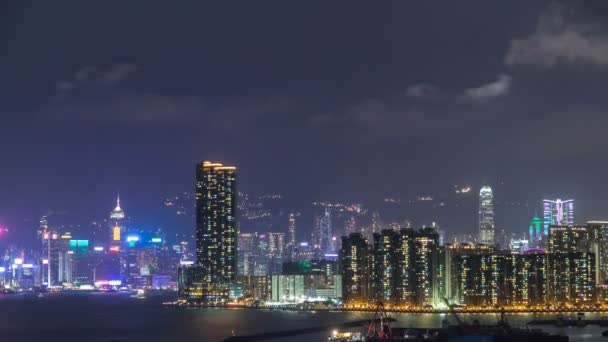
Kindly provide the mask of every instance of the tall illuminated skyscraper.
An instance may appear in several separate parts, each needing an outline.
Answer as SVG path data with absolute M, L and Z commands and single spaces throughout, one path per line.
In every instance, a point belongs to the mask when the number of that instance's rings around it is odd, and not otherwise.
M 123 210 L 120 206 L 120 198 L 118 195 L 117 198 L 116 206 L 110 213 L 110 239 L 113 243 L 118 244 L 121 239 L 121 234 L 125 229 L 123 222 L 125 217 L 125 214 Z
M 543 221 L 544 235 L 546 238 L 549 234 L 549 226 L 553 225 L 570 226 L 574 225 L 574 200 L 562 200 L 558 198 L 554 200 L 543 199 L 543 214 L 544 219 Z
M 370 254 L 367 242 L 360 233 L 355 233 L 348 236 L 343 236 L 340 252 L 340 256 L 342 275 L 342 286 L 343 302 L 348 305 L 359 304 L 364 304 L 368 302 L 369 298 L 370 264 Z
M 290 247 L 294 247 L 296 244 L 296 221 L 294 212 L 289 213 L 288 232 L 288 237 L 287 246 Z
M 480 190 L 479 201 L 479 242 L 486 244 L 494 244 L 494 214 L 493 195 L 491 187 L 487 186 L 483 186 Z
M 229 286 L 235 279 L 237 268 L 237 236 L 238 232 L 236 217 L 236 166 L 224 166 L 219 163 L 204 161 L 196 166 L 196 262 L 202 269 L 202 278 L 203 300 L 213 302 L 226 302 Z

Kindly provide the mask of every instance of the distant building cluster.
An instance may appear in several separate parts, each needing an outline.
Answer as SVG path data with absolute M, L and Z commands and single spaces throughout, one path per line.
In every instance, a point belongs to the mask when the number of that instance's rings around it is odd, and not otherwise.
M 386 230 L 375 236 L 371 244 L 358 233 L 343 238 L 340 258 L 342 269 L 343 299 L 346 306 L 363 306 L 373 304 L 379 300 L 396 307 L 410 308 L 441 307 L 449 303 L 475 308 L 593 306 L 605 301 L 606 294 L 603 285 L 606 280 L 608 222 L 592 222 L 584 226 L 549 225 L 547 249 L 534 248 L 522 250 L 500 250 L 497 245 L 483 244 L 438 245 L 436 232 L 429 228 L 418 231 L 404 229 L 400 231 Z
M 138 230 L 129 226 L 129 221 L 120 205 L 120 199 L 117 199 L 116 207 L 111 211 L 108 219 L 101 223 L 93 223 L 88 233 L 72 233 L 70 229 L 49 224 L 52 214 L 43 216 L 40 220 L 38 232 L 39 248 L 31 250 L 10 248 L 6 250 L 0 269 L 0 286 L 6 291 L 39 289 L 56 290 L 76 289 L 85 290 L 154 289 L 176 289 L 177 270 L 181 260 L 187 256 L 187 243 L 172 245 L 168 243 L 164 232 L 160 229 L 146 230 Z

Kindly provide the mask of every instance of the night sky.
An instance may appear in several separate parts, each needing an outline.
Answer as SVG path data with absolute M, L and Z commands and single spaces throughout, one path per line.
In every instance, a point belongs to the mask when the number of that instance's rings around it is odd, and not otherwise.
M 496 199 L 537 201 L 545 196 L 571 197 L 577 201 L 577 221 L 608 218 L 608 112 L 608 4 L 604 1 L 421 1 L 218 1 L 214 2 L 98 1 L 17 1 L 0 3 L 0 223 L 38 216 L 48 209 L 72 211 L 84 217 L 106 215 L 118 190 L 131 215 L 150 216 L 166 195 L 194 188 L 194 163 L 205 158 L 239 166 L 240 188 L 254 193 L 283 192 L 294 206 L 317 199 L 366 201 L 390 195 L 422 194 L 448 189 L 454 184 L 505 184 Z

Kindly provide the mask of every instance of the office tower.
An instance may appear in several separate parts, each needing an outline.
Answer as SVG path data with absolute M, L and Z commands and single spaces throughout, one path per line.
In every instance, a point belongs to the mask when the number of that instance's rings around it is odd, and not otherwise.
M 236 166 L 224 166 L 219 163 L 204 161 L 196 166 L 196 248 L 197 252 L 196 263 L 202 267 L 202 283 L 204 291 L 203 300 L 222 303 L 228 299 L 228 288 L 235 278 L 237 269 L 237 236 L 238 232 L 236 218 Z
M 553 225 L 564 226 L 574 225 L 574 200 L 563 200 L 559 199 L 553 200 L 543 199 L 543 233 L 545 237 L 549 235 L 549 226 Z
M 267 276 L 270 272 L 269 265 L 270 267 L 269 246 L 269 239 L 267 234 L 259 234 L 256 239 L 255 251 L 254 258 L 254 276 Z
M 371 224 L 371 233 L 379 233 L 382 229 L 382 224 L 380 216 L 380 214 L 376 211 L 372 213 Z
M 46 229 L 42 233 L 42 265 L 43 265 L 41 274 L 42 276 L 42 284 L 46 284 L 48 286 L 52 286 L 60 284 L 60 276 L 59 272 L 60 268 L 60 255 L 62 252 L 61 240 L 58 232 L 54 230 L 50 230 L 47 225 Z
M 592 245 L 591 235 L 587 226 L 555 226 L 551 225 L 549 229 L 548 279 L 548 302 L 554 305 L 575 304 L 589 303 L 595 300 L 596 280 L 596 271 L 595 254 L 590 252 Z
M 72 264 L 71 275 L 71 280 L 75 285 L 86 284 L 93 284 L 93 279 L 92 270 L 89 266 L 89 240 L 69 240 L 69 250 L 67 254 L 72 261 L 66 261 L 66 265 Z
M 370 263 L 370 257 L 367 242 L 360 233 L 355 233 L 348 236 L 343 236 L 339 259 L 340 257 L 342 276 L 342 289 L 343 302 L 347 305 L 355 305 L 366 304 L 369 299 L 369 285 Z
M 109 223 L 110 233 L 110 240 L 112 244 L 119 245 L 121 238 L 121 234 L 125 232 L 124 222 L 125 214 L 123 210 L 120 206 L 120 199 L 117 195 L 116 207 L 110 212 L 110 219 Z
M 397 304 L 396 282 L 397 264 L 396 254 L 398 250 L 398 232 L 391 230 L 384 230 L 380 233 L 375 233 L 373 243 L 373 262 L 372 287 L 375 301 L 381 301 L 388 304 Z
M 270 258 L 277 258 L 281 259 L 284 257 L 285 249 L 285 233 L 273 232 L 268 232 L 268 250 Z
M 542 226 L 543 225 L 542 221 L 538 216 L 534 216 L 530 222 L 529 227 L 529 238 L 528 240 L 531 247 L 540 247 L 544 239 L 543 237 Z
M 608 221 L 588 221 L 588 228 L 592 235 L 593 251 L 596 256 L 596 283 L 598 286 L 606 283 L 608 279 Z
M 312 247 L 315 252 L 317 258 L 323 258 L 325 254 L 329 254 L 333 253 L 332 248 L 332 234 L 331 213 L 330 208 L 326 207 L 323 213 L 319 215 L 315 218 L 315 224 L 313 228 L 311 239 Z
M 319 221 L 320 241 L 320 248 L 323 254 L 332 253 L 334 252 L 331 247 L 332 231 L 331 217 L 331 213 L 329 208 L 325 208 L 324 215 L 320 217 Z
M 294 212 L 289 213 L 288 230 L 288 235 L 287 244 L 290 248 L 296 246 L 296 220 Z
M 282 264 L 285 260 L 285 233 L 269 232 L 268 235 L 268 254 L 270 261 L 270 270 L 272 274 L 280 274 L 282 270 Z
M 479 200 L 479 242 L 487 244 L 494 244 L 494 211 L 493 196 L 492 189 L 488 186 L 484 186 L 480 189 Z
M 238 248 L 238 266 L 237 264 L 238 271 L 238 275 L 243 276 L 254 276 L 255 255 L 255 251 L 256 241 L 257 236 L 255 234 L 247 233 L 239 233 Z

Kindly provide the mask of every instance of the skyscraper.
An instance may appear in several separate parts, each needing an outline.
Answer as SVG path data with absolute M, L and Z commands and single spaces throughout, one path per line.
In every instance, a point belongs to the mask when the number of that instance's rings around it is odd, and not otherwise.
M 320 240 L 320 244 L 321 250 L 324 254 L 329 253 L 333 253 L 331 241 L 332 237 L 331 213 L 329 208 L 325 208 L 325 212 L 323 216 L 319 218 Z
M 287 246 L 293 248 L 296 244 L 296 221 L 294 212 L 289 213 L 288 230 L 288 237 Z
M 202 267 L 202 277 L 203 301 L 222 302 L 227 300 L 229 286 L 235 279 L 237 268 L 237 235 L 238 231 L 236 217 L 236 166 L 224 166 L 219 163 L 204 161 L 196 166 L 196 263 Z
M 543 218 L 544 216 L 543 225 L 544 230 L 543 233 L 546 238 L 549 234 L 549 226 L 554 225 L 570 226 L 574 225 L 574 212 L 573 214 L 574 206 L 574 200 L 563 200 L 559 199 L 554 200 L 550 200 L 546 199 L 543 200 Z
M 368 244 L 361 234 L 355 233 L 348 236 L 343 236 L 340 252 L 341 267 L 342 273 L 342 288 L 343 302 L 348 305 L 367 303 L 369 298 L 370 258 Z
M 479 199 L 479 242 L 486 244 L 494 244 L 494 214 L 493 195 L 491 187 L 487 186 L 483 186 L 480 190 Z
M 548 274 L 547 279 L 548 301 L 553 304 L 572 304 L 589 303 L 595 300 L 596 278 L 596 255 L 592 251 L 593 234 L 587 226 L 565 226 L 551 225 L 549 229 L 548 250 Z
M 254 275 L 255 255 L 255 250 L 257 234 L 247 233 L 242 233 L 239 235 L 238 246 L 238 275 L 245 276 L 250 276 Z
M 109 221 L 110 229 L 110 240 L 114 242 L 115 244 L 119 244 L 121 237 L 121 233 L 125 232 L 124 222 L 125 214 L 123 210 L 120 206 L 120 198 L 121 197 L 117 196 L 116 206 L 110 213 L 110 223 Z
M 541 230 L 542 225 L 542 221 L 539 217 L 535 216 L 534 216 L 530 222 L 529 227 L 529 245 L 532 247 L 539 247 L 542 241 L 546 239 L 543 238 L 542 228 Z
M 327 253 L 333 253 L 332 248 L 332 244 L 331 240 L 332 238 L 331 213 L 330 208 L 326 207 L 323 213 L 315 217 L 314 227 L 312 232 L 311 237 L 312 246 L 315 252 L 317 258 L 321 258 Z

